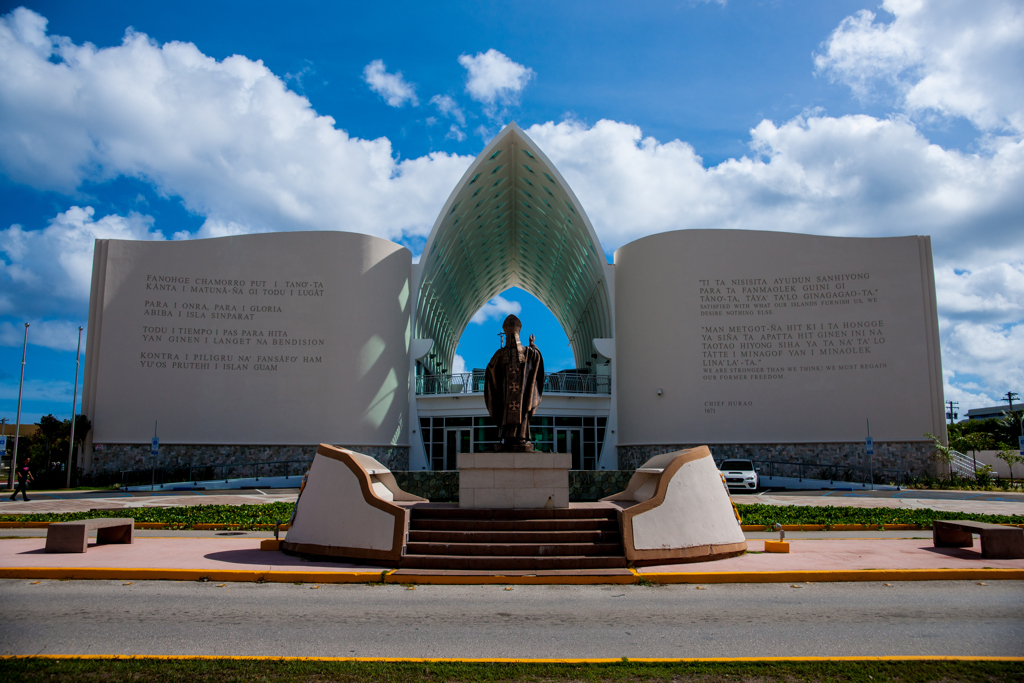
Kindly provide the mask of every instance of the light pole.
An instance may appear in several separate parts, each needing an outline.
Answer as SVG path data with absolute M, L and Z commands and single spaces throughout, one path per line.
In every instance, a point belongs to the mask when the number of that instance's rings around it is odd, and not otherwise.
M 71 418 L 71 425 L 69 451 L 68 455 L 67 470 L 66 488 L 70 488 L 71 478 L 72 457 L 74 448 L 74 440 L 76 416 L 77 396 L 77 389 L 80 365 L 80 355 L 81 339 L 83 327 L 79 325 L 78 332 L 78 348 L 76 352 L 76 370 L 73 394 L 73 400 Z
M 23 356 L 21 364 L 21 375 L 17 408 L 15 438 L 8 484 L 10 489 L 14 489 L 14 475 L 17 462 L 18 448 L 20 429 L 20 418 L 22 401 L 27 345 L 27 335 L 29 323 L 25 322 L 24 327 Z

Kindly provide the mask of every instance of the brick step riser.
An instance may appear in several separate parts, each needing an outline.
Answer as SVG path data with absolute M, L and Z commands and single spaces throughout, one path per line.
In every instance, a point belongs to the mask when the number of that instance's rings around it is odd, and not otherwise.
M 445 570 L 509 571 L 516 570 L 538 571 L 543 570 L 566 570 L 626 568 L 625 557 L 498 557 L 434 556 L 408 555 L 402 558 L 401 568 Z
M 595 519 L 591 520 L 539 520 L 517 521 L 477 520 L 426 520 L 413 518 L 410 522 L 410 530 L 421 531 L 480 532 L 525 532 L 538 531 L 542 532 L 599 531 L 618 531 L 618 520 Z
M 469 509 L 449 508 L 429 509 L 413 508 L 412 513 L 413 518 L 428 519 L 479 520 L 523 520 L 580 519 L 616 519 L 616 513 L 614 509 L 579 509 L 575 508 L 546 510 L 528 509 Z
M 566 531 L 547 532 L 541 531 L 527 532 L 478 532 L 410 530 L 408 537 L 409 542 L 438 543 L 482 543 L 501 544 L 518 543 L 543 544 L 560 543 L 621 543 L 619 531 Z
M 612 543 L 598 544 L 515 544 L 508 545 L 492 544 L 418 543 L 412 542 L 407 544 L 407 554 L 412 555 L 497 557 L 540 557 L 619 556 L 623 554 L 621 545 Z

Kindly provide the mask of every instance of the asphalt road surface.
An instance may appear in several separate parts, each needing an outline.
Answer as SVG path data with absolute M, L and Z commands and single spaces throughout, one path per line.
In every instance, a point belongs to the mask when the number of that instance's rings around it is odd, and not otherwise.
M 518 586 L 447 586 L 341 585 L 162 582 L 0 580 L 0 600 L 5 614 L 0 629 L 0 651 L 4 654 L 165 654 L 394 657 L 527 658 L 902 655 L 1024 655 L 1024 585 L 1020 582 L 937 582 L 774 584 L 745 584 L 694 586 Z

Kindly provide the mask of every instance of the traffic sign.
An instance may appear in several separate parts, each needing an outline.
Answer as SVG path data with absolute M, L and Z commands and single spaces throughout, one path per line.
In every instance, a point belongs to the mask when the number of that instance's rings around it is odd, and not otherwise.
M 865 441 L 866 447 L 866 454 L 870 455 L 874 455 L 873 441 L 873 437 L 867 437 Z
M 0 435 L 0 456 L 6 457 L 7 441 L 7 435 Z M 1024 448 L 1024 446 L 1021 447 Z
M 159 440 L 157 437 L 153 437 L 151 445 L 151 455 L 156 457 L 159 453 Z
M 1019 443 L 1019 451 L 1021 456 L 1024 456 L 1024 436 L 1020 436 L 1018 437 Z

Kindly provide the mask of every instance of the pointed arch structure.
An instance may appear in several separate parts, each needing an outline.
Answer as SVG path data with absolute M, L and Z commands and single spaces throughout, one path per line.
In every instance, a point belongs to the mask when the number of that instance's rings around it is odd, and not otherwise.
M 568 335 L 577 367 L 583 367 L 593 351 L 593 339 L 613 337 L 612 301 L 607 259 L 591 223 L 575 194 L 549 159 L 515 123 L 510 123 L 491 141 L 471 165 L 446 202 L 426 242 L 421 260 L 414 337 L 433 340 L 435 358 L 425 365 L 431 370 L 451 367 L 457 344 L 470 319 L 488 300 L 511 287 L 520 287 L 537 297 L 554 315 Z

